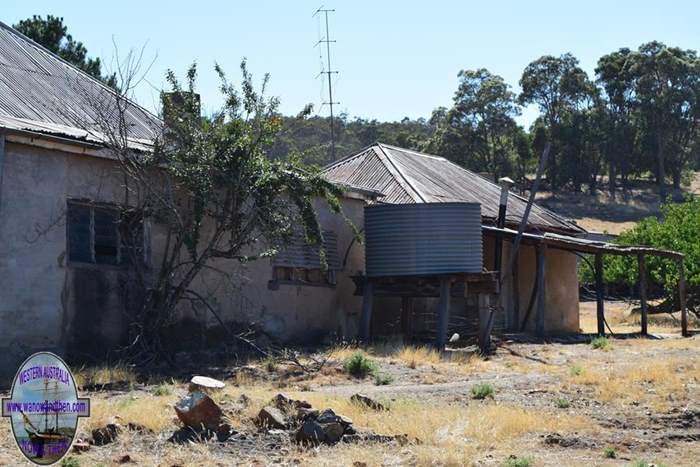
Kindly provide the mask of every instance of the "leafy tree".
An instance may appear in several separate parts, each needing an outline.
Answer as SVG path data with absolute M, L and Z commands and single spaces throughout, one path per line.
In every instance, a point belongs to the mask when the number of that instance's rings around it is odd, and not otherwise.
M 622 182 L 623 188 L 627 188 L 627 181 L 631 172 L 638 163 L 639 156 L 635 143 L 639 130 L 634 120 L 635 116 L 635 109 L 634 78 L 631 70 L 634 62 L 634 56 L 630 49 L 623 48 L 599 58 L 596 70 L 597 82 L 601 85 L 606 98 L 603 102 L 605 109 L 601 116 L 601 126 L 604 137 L 604 156 L 608 167 L 609 185 L 609 190 L 614 199 L 616 188 L 616 180 L 618 173 Z
M 125 194 L 124 218 L 152 219 L 162 241 L 153 247 L 154 266 L 143 264 L 142 253 L 135 248 L 129 262 L 132 266 L 127 290 L 133 305 L 129 306 L 131 357 L 144 364 L 165 355 L 161 339 L 179 308 L 188 304 L 208 310 L 217 317 L 218 304 L 199 292 L 195 285 L 207 274 L 224 274 L 225 265 L 244 263 L 271 255 L 300 228 L 310 243 L 320 245 L 323 239 L 313 204 L 325 200 L 331 211 L 340 212 L 339 189 L 323 179 L 317 170 L 304 168 L 296 157 L 272 162 L 265 152 L 275 141 L 283 124 L 277 113 L 278 100 L 264 96 L 266 78 L 259 93 L 243 61 L 240 90 L 229 82 L 221 69 L 216 68 L 221 80 L 222 107 L 209 118 L 199 117 L 199 99 L 196 93 L 196 69 L 194 65 L 189 69 L 184 87 L 170 71 L 167 78 L 171 88 L 164 101 L 165 127 L 149 153 L 134 152 L 128 144 L 128 126 L 125 117 L 130 102 L 118 93 L 114 102 L 100 102 L 97 114 L 108 117 L 99 123 L 107 139 L 106 144 L 120 166 Z M 127 238 L 139 236 L 139 224 L 130 222 Z M 128 83 L 121 83 L 122 92 L 127 93 L 132 86 Z M 119 75 L 134 76 L 128 72 Z
M 116 74 L 106 76 L 102 74 L 101 62 L 99 58 L 88 58 L 87 50 L 83 43 L 74 39 L 67 31 L 67 27 L 63 22 L 63 18 L 49 15 L 44 19 L 37 14 L 28 19 L 20 20 L 13 28 L 87 73 L 104 82 L 113 89 L 116 85 Z
M 547 176 L 551 189 L 556 190 L 572 177 L 577 184 L 576 175 L 580 169 L 578 163 L 581 158 L 571 156 L 572 147 L 565 147 L 571 137 L 572 125 L 574 130 L 583 123 L 574 115 L 591 108 L 595 101 L 596 90 L 584 71 L 578 65 L 578 60 L 572 55 L 567 53 L 558 57 L 548 55 L 531 62 L 525 69 L 520 80 L 522 91 L 518 99 L 521 105 L 535 104 L 539 107 L 553 145 L 553 149 L 548 161 Z
M 651 138 L 656 162 L 656 176 L 661 198 L 666 199 L 665 182 L 667 165 L 671 172 L 675 190 L 680 188 L 681 173 L 690 158 L 689 148 L 691 140 L 696 138 L 700 122 L 700 62 L 695 51 L 666 46 L 662 43 L 654 41 L 641 45 L 633 57 L 633 63 L 630 69 L 633 79 L 633 89 L 641 122 Z
M 501 176 L 507 174 L 511 175 L 518 155 L 516 141 L 519 131 L 514 119 L 520 112 L 515 100 L 515 95 L 503 78 L 484 69 L 463 70 L 458 74 L 460 82 L 454 97 L 454 106 L 448 111 L 437 109 L 430 121 L 438 126 L 436 133 L 426 145 L 429 150 L 474 170 L 482 172 L 489 172 L 496 180 Z

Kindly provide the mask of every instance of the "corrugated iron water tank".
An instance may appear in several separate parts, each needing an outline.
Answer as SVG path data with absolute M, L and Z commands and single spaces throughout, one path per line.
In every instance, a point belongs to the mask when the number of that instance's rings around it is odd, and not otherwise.
M 390 204 L 366 206 L 364 210 L 366 266 L 368 277 L 421 275 L 429 275 L 465 272 L 481 272 L 483 263 L 482 252 L 481 207 L 479 203 L 450 202 L 444 203 Z

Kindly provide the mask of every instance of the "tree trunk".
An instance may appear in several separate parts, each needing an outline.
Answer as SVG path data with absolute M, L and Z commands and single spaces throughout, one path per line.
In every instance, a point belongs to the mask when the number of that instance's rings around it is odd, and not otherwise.
M 611 199 L 614 201 L 616 197 L 616 179 L 615 166 L 611 161 L 609 164 L 608 177 L 609 175 L 608 185 Z
M 665 178 L 666 178 L 665 167 L 663 144 L 663 138 L 659 135 L 657 139 L 657 181 L 659 188 L 659 195 L 662 202 L 665 201 L 666 197 Z

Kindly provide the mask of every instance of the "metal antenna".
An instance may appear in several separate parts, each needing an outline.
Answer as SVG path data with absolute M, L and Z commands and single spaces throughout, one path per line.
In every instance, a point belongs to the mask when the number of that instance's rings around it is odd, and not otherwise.
M 329 98 L 327 102 L 323 102 L 323 105 L 329 105 L 330 109 L 330 122 L 331 144 L 331 162 L 335 161 L 336 157 L 335 152 L 335 138 L 334 123 L 333 104 L 340 104 L 340 102 L 334 102 L 333 99 L 331 74 L 338 74 L 338 71 L 332 70 L 331 66 L 330 47 L 330 43 L 335 43 L 335 40 L 331 40 L 329 34 L 328 13 L 336 11 L 333 9 L 324 9 L 323 4 L 313 15 L 312 17 L 316 17 L 319 13 L 323 13 L 325 17 L 325 22 L 326 36 L 318 41 L 315 45 L 315 47 L 323 43 L 326 43 L 327 61 L 327 71 L 322 70 L 317 77 L 326 74 L 328 78 L 328 82 L 329 90 L 328 89 Z

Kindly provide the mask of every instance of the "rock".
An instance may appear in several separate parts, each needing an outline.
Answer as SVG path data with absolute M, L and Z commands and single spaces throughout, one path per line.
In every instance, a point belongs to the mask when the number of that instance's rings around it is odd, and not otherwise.
M 227 423 L 223 423 L 217 428 L 216 435 L 219 442 L 223 442 L 229 439 L 232 435 L 236 433 L 236 431 L 232 429 L 231 425 Z
M 382 411 L 383 410 L 387 410 L 385 406 L 378 402 L 363 394 L 357 393 L 350 397 L 352 402 L 362 405 L 366 406 L 374 410 Z
M 314 420 L 318 417 L 320 413 L 318 409 L 311 409 L 302 407 L 298 409 L 295 417 L 297 420 L 304 421 L 308 419 L 312 419 Z
M 117 438 L 122 429 L 121 425 L 114 423 L 109 423 L 103 427 L 97 428 L 92 430 L 92 444 L 98 446 L 102 446 L 114 442 Z
M 78 441 L 74 442 L 72 446 L 73 452 L 80 453 L 88 451 L 90 449 L 90 445 L 89 443 L 82 440 L 76 440 Z
M 152 434 L 155 432 L 149 428 L 141 424 L 130 422 L 126 424 L 126 426 L 129 431 L 132 431 L 144 434 Z
M 287 426 L 287 421 L 283 411 L 275 407 L 267 406 L 261 409 L 255 421 L 258 426 L 270 429 L 285 429 Z
M 324 441 L 324 434 L 322 425 L 313 420 L 308 420 L 302 424 L 302 425 L 296 433 L 295 438 L 297 442 L 304 444 L 318 444 Z
M 216 379 L 204 376 L 193 376 L 190 381 L 189 388 L 189 392 L 193 392 L 198 391 L 206 393 L 211 393 L 224 388 L 226 384 Z
M 369 431 L 363 431 L 352 434 L 347 433 L 343 436 L 342 441 L 348 443 L 364 443 L 368 442 L 381 443 L 396 443 L 402 446 L 406 445 L 409 441 L 408 436 L 404 434 L 396 435 L 385 435 L 379 434 Z
M 279 393 L 273 398 L 272 402 L 275 407 L 286 412 L 292 409 L 298 409 L 303 408 L 310 409 L 312 408 L 311 404 L 306 401 L 298 400 L 293 399 L 283 393 Z
M 449 340 L 450 343 L 453 343 L 459 341 L 460 337 L 461 336 L 457 333 L 454 333 Z
M 125 454 L 120 456 L 119 456 L 114 459 L 114 462 L 118 464 L 123 464 L 132 462 L 132 460 L 129 454 Z
M 174 407 L 178 417 L 187 427 L 198 428 L 204 427 L 210 430 L 216 430 L 221 423 L 222 410 L 219 407 L 209 396 L 200 391 L 196 391 L 189 394 L 178 401 Z
M 340 423 L 326 423 L 322 424 L 323 436 L 323 442 L 330 445 L 335 444 L 340 441 L 343 436 L 345 432 L 344 426 Z

